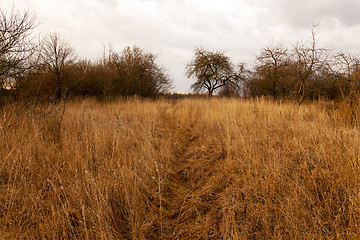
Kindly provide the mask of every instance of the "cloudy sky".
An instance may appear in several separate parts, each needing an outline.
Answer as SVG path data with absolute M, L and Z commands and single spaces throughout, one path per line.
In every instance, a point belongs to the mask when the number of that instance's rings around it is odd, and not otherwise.
M 0 0 L 1 9 L 9 9 L 13 6 L 17 9 L 29 9 L 36 13 L 42 32 L 57 32 L 70 42 L 81 58 L 96 59 L 100 57 L 104 45 L 111 44 L 114 50 L 120 50 L 126 46 L 135 45 L 158 55 L 158 63 L 166 68 L 174 83 L 174 92 L 189 92 L 191 83 L 184 75 L 184 66 L 191 60 L 195 47 L 202 47 L 209 50 L 223 50 L 236 62 L 247 62 L 251 64 L 264 46 L 281 42 L 285 45 L 290 46 L 298 40 L 310 38 L 312 24 L 319 24 L 320 31 L 319 35 L 320 45 L 354 53 L 360 53 L 360 0 L 215 0 L 39 0 Z

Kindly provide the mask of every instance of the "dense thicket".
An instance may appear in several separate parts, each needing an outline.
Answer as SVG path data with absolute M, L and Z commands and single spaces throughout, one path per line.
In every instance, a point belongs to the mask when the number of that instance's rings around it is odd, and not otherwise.
M 61 51 L 54 51 L 52 58 L 48 61 L 43 62 L 40 67 L 29 71 L 24 82 L 18 86 L 21 94 L 43 96 L 60 98 L 63 96 L 97 96 L 104 97 L 127 96 L 137 95 L 143 97 L 153 97 L 167 92 L 171 87 L 171 82 L 166 73 L 165 69 L 155 63 L 156 58 L 154 54 L 146 52 L 138 47 L 126 47 L 121 52 L 117 53 L 111 51 L 100 60 L 94 62 L 86 60 L 82 60 L 76 61 L 70 52 L 63 58 L 54 56 L 55 52 L 59 53 Z M 62 52 L 66 52 L 65 48 Z M 49 49 L 55 49 L 54 47 Z

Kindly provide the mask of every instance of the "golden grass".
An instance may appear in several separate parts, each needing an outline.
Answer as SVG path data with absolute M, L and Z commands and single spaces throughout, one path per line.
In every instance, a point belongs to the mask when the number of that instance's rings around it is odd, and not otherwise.
M 89 99 L 68 102 L 63 118 L 61 104 L 30 105 L 15 104 L 4 106 L 0 112 L 0 239 L 229 239 L 360 239 L 360 136 L 358 127 L 347 124 L 342 115 L 343 109 L 335 109 L 326 103 L 313 103 L 300 106 L 292 103 L 281 103 L 264 100 L 215 99 L 188 99 L 176 101 L 164 100 L 152 101 L 135 99 L 124 101 L 102 103 Z

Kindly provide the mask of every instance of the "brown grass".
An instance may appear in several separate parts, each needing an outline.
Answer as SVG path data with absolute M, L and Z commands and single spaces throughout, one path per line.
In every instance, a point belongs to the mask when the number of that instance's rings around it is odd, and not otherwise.
M 354 239 L 360 239 L 360 142 L 359 127 L 348 125 L 342 108 L 337 109 L 326 103 L 313 103 L 300 106 L 292 103 L 276 103 L 265 100 L 213 99 L 187 99 L 178 101 L 162 100 L 156 101 L 134 100 L 103 103 L 89 99 L 68 102 L 62 119 L 60 105 L 31 105 L 15 104 L 4 106 L 0 111 L 0 239 Z

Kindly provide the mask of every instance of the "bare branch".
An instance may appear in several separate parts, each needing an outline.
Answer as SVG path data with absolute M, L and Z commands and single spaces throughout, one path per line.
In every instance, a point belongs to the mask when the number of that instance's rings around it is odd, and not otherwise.
M 0 88 L 4 88 L 4 81 L 10 78 L 14 78 L 31 67 L 28 61 L 35 52 L 38 46 L 35 42 L 32 36 L 33 32 L 37 25 L 35 15 L 28 11 L 21 13 L 13 9 L 9 12 L 0 9 Z

